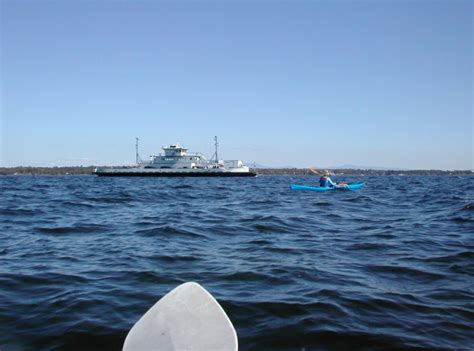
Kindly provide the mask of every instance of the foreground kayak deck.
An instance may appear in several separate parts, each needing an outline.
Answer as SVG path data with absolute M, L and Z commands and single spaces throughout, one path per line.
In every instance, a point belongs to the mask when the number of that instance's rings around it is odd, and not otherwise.
M 355 190 L 360 189 L 364 187 L 365 183 L 355 183 L 353 184 L 349 184 L 344 186 L 328 187 L 324 187 L 308 186 L 304 185 L 292 184 L 290 186 L 291 190 L 307 190 L 319 192 L 334 190 Z
M 212 295 L 200 285 L 194 282 L 187 282 L 174 289 L 162 298 L 144 314 L 129 332 L 124 343 L 123 351 L 185 351 L 202 351 L 206 350 L 233 351 L 238 351 L 238 341 L 236 332 L 230 320 L 222 308 Z

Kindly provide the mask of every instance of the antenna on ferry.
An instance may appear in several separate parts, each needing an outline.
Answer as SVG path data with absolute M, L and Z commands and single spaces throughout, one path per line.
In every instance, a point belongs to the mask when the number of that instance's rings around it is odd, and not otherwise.
M 138 137 L 134 138 L 136 139 L 136 146 L 135 144 L 136 152 L 136 163 L 138 166 L 141 162 L 141 160 L 139 154 L 139 145 L 138 147 L 139 143 L 139 139 Z
M 217 164 L 218 162 L 218 155 L 217 151 L 218 145 L 217 136 L 215 136 L 215 160 Z

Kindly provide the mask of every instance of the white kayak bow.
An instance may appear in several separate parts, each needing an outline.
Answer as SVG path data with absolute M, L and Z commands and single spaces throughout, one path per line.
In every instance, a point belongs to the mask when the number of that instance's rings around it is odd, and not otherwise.
M 239 346 L 236 332 L 230 320 L 222 308 L 212 295 L 200 285 L 194 282 L 187 282 L 175 288 L 163 297 L 138 320 L 129 332 L 124 342 L 123 351 L 204 351 L 237 351 Z

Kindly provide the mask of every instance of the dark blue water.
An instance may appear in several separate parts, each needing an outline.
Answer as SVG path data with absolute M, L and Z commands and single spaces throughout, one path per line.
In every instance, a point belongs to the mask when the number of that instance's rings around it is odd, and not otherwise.
M 290 191 L 290 182 L 309 184 L 317 182 L 315 177 L 262 177 L 252 179 L 184 178 L 180 179 L 67 177 L 0 177 L 0 346 L 1 350 L 120 350 L 128 330 L 144 312 L 169 290 L 186 281 L 198 281 L 218 299 L 238 330 L 240 350 L 302 350 L 470 349 L 474 343 L 474 177 L 392 177 L 347 178 L 339 180 L 366 182 L 367 187 L 361 191 L 320 193 Z

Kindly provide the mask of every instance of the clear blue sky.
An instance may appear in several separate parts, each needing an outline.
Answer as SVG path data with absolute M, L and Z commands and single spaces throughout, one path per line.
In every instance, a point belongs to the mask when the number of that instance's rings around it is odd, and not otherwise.
M 1 110 L 1 166 L 32 165 L 131 164 L 134 160 L 134 137 L 140 137 L 142 158 L 161 151 L 161 146 L 179 141 L 194 151 L 212 155 L 214 135 L 220 138 L 220 156 L 227 159 L 238 159 L 270 166 L 336 166 L 344 164 L 406 168 L 473 169 L 473 1 L 305 1 L 289 2 L 197 1 L 190 2 L 120 1 L 22 1 L 3 0 L 1 20 L 2 93 Z

